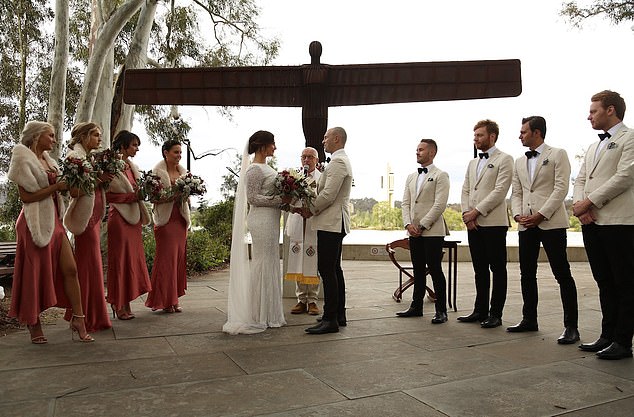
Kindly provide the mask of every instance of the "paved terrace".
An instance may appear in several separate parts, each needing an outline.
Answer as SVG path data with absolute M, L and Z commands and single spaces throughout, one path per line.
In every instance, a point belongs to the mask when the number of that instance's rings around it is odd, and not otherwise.
M 147 310 L 138 299 L 132 306 L 138 318 L 130 321 L 114 321 L 114 329 L 95 334 L 96 343 L 71 342 L 67 325 L 62 319 L 43 327 L 50 344 L 41 346 L 31 345 L 26 328 L 0 338 L 0 416 L 221 416 L 232 415 L 301 416 L 609 416 L 634 416 L 634 361 L 602 361 L 574 346 L 558 346 L 556 340 L 562 330 L 559 292 L 546 264 L 540 264 L 539 333 L 508 334 L 503 327 L 482 330 L 478 324 L 457 323 L 457 316 L 471 311 L 474 289 L 470 263 L 459 263 L 458 312 L 450 311 L 448 324 L 432 325 L 433 305 L 426 301 L 424 318 L 396 318 L 393 313 L 407 306 L 391 300 L 397 276 L 390 261 L 344 261 L 344 265 L 348 284 L 348 326 L 335 335 L 305 335 L 304 328 L 315 323 L 312 316 L 287 314 L 288 326 L 254 335 L 228 336 L 219 331 L 225 320 L 228 271 L 216 272 L 190 280 L 188 294 L 182 300 L 183 314 L 166 314 Z M 591 341 L 597 338 L 600 319 L 597 291 L 585 262 L 572 264 L 579 289 L 581 340 Z M 509 264 L 509 287 L 504 326 L 515 324 L 522 314 L 517 263 Z M 284 304 L 288 312 L 296 300 L 287 298 Z

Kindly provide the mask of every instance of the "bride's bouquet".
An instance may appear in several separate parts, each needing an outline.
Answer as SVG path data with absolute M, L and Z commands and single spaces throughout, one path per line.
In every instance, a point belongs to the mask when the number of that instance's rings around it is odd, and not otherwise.
M 92 195 L 94 191 L 96 179 L 95 172 L 91 163 L 87 160 L 83 158 L 68 157 L 60 162 L 62 172 L 61 179 L 63 181 L 68 185 L 68 188 L 76 188 L 85 194 Z
M 169 188 L 165 188 L 159 176 L 149 171 L 142 171 L 140 177 L 137 181 L 139 192 L 139 199 L 152 202 L 156 202 L 171 195 L 171 192 Z
M 301 199 L 304 207 L 308 207 L 312 204 L 312 200 L 317 196 L 314 188 L 311 184 L 312 181 L 303 174 L 303 170 L 297 170 L 293 168 L 289 168 L 278 173 L 274 183 L 277 195 L 289 196 L 295 199 Z
M 111 174 L 114 176 L 125 170 L 126 166 L 125 162 L 121 158 L 119 154 L 110 149 L 104 149 L 104 150 L 93 154 L 94 166 L 97 176 L 104 174 Z M 104 183 L 104 187 L 108 188 L 108 183 Z
M 189 171 L 188 173 L 178 178 L 175 182 L 174 186 L 172 187 L 172 191 L 176 193 L 180 193 L 182 199 L 186 199 L 191 195 L 204 195 L 206 192 L 206 187 L 202 178 L 198 176 L 192 175 Z

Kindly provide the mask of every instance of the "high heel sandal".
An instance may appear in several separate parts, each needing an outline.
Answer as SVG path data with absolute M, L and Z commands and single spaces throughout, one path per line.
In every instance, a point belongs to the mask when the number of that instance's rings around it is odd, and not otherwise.
M 71 340 L 75 341 L 74 340 L 74 334 L 76 331 L 79 337 L 79 341 L 84 342 L 94 342 L 95 339 L 85 330 L 85 325 L 83 321 L 86 315 L 79 315 L 73 314 L 71 320 L 69 324 L 71 331 Z M 80 326 L 76 326 L 73 322 L 77 319 L 81 319 L 81 323 L 84 324 L 84 330 L 85 334 L 82 338 Z
M 130 320 L 136 317 L 133 314 L 129 313 L 123 308 L 117 311 L 115 307 L 112 303 L 111 306 L 113 318 L 115 318 L 115 317 L 120 320 Z
M 48 343 L 48 342 L 47 338 L 43 335 L 40 322 L 38 318 L 38 322 L 34 325 L 27 325 L 27 327 L 30 333 L 31 337 L 31 343 L 36 344 L 44 344 Z M 40 335 L 35 336 L 33 335 L 33 331 L 39 329 Z

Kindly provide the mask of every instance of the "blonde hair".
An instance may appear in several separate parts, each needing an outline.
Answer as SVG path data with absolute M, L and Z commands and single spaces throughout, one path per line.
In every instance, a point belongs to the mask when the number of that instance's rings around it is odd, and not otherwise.
M 36 146 L 40 136 L 45 132 L 49 130 L 54 132 L 54 128 L 51 124 L 47 122 L 37 121 L 28 121 L 25 125 L 22 131 L 21 138 L 20 142 L 25 146 L 31 148 L 34 146 Z
M 82 139 L 88 136 L 96 129 L 101 130 L 100 126 L 95 123 L 91 122 L 81 122 L 74 125 L 71 131 L 71 139 L 69 145 L 68 145 L 70 149 L 73 149 L 76 144 L 81 142 Z

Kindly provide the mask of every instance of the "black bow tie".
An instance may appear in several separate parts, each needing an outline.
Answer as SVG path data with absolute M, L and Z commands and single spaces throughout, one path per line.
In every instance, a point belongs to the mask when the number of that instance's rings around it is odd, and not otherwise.
M 482 158 L 487 159 L 489 158 L 489 156 L 488 152 L 482 152 L 478 154 L 479 158 L 482 159 Z
M 428 173 L 428 169 L 425 167 L 421 168 L 418 168 L 418 172 L 419 174 L 424 173 Z
M 528 159 L 530 159 L 534 157 L 537 157 L 539 154 L 540 153 L 535 150 L 528 150 L 530 151 L 526 151 L 525 154 Z
M 598 136 L 601 141 L 602 141 L 607 138 L 610 138 L 611 136 L 611 134 L 607 132 L 603 133 L 599 133 Z

